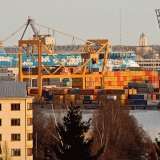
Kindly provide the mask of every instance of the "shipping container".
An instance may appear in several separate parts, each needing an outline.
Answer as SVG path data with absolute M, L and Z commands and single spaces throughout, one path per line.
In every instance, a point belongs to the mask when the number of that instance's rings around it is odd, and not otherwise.
M 148 94 L 147 97 L 148 100 L 151 100 L 151 94 Z
M 134 89 L 132 90 L 133 94 L 137 94 L 137 89 Z
M 64 94 L 68 94 L 68 89 L 53 89 L 52 91 L 53 95 L 56 94 L 54 95 L 58 95 L 61 94 L 59 95 Z
M 153 91 L 154 89 L 154 93 L 160 93 L 159 90 L 159 88 L 154 88 Z
M 160 105 L 160 100 L 147 100 L 147 105 L 155 106 Z
M 138 88 L 147 88 L 148 87 L 148 83 L 138 83 Z
M 108 95 L 105 97 L 109 100 L 116 100 L 117 98 L 117 96 L 115 95 Z
M 131 105 L 147 105 L 147 100 L 141 100 L 139 99 L 140 100 L 135 99 L 137 100 L 133 99 L 135 100 L 132 99 L 131 101 Z
M 148 88 L 138 88 L 138 92 L 141 93 L 148 93 Z
M 64 98 L 67 100 L 74 100 L 75 99 L 75 95 L 67 94 L 63 96 L 65 97 Z
M 112 90 L 106 90 L 106 94 L 112 94 Z
M 91 90 L 92 89 L 88 90 L 89 89 L 83 90 L 81 88 L 80 93 L 80 95 L 94 95 L 94 90 L 93 89 Z
M 127 99 L 125 101 L 125 105 L 131 105 L 131 100 Z
M 144 100 L 144 95 L 128 95 L 128 99 L 139 99 Z
M 100 70 L 100 68 L 93 68 L 93 72 L 99 72 Z
M 80 100 L 84 100 L 84 95 L 80 95 L 79 98 Z
M 84 95 L 84 100 L 91 100 L 90 97 L 90 95 Z
M 151 96 L 152 100 L 156 100 L 156 94 L 151 94 Z
M 159 100 L 160 100 L 160 94 L 156 94 L 156 99 Z
M 128 90 L 127 89 L 124 89 L 120 90 L 112 90 L 112 94 L 128 94 Z
M 127 97 L 127 95 L 123 94 L 121 96 L 121 100 L 125 100 Z
M 99 100 L 83 100 L 83 104 L 99 104 Z
M 53 99 L 56 100 L 63 100 L 64 99 L 64 95 L 53 95 Z
M 133 89 L 129 89 L 129 95 L 133 94 Z
M 128 82 L 128 88 L 131 89 L 137 89 L 138 85 L 137 82 Z
M 75 82 L 82 82 L 82 78 L 72 78 L 72 81 Z
M 38 88 L 36 89 L 30 89 L 30 94 L 38 94 Z
M 70 90 L 69 88 L 68 93 L 69 94 L 80 94 L 80 90 L 78 89 L 72 89 Z

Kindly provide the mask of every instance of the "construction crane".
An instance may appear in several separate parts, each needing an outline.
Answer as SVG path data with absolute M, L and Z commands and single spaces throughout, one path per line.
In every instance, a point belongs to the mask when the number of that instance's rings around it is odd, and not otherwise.
M 21 40 L 22 40 L 26 31 L 28 26 L 30 25 L 33 31 L 35 36 L 38 37 L 39 33 L 35 27 L 34 19 L 33 19 L 29 17 L 28 18 L 27 23 L 24 31 L 22 35 Z
M 82 80 L 82 88 L 85 89 L 85 79 L 88 77 L 99 77 L 101 80 L 101 86 L 104 86 L 104 79 L 106 70 L 106 66 L 108 57 L 109 47 L 109 43 L 110 43 L 108 39 L 103 39 L 87 40 L 87 41 L 73 35 L 65 33 L 49 27 L 36 23 L 33 19 L 29 17 L 27 21 L 27 23 L 25 23 L 26 26 L 22 35 L 18 43 L 19 53 L 19 81 L 22 82 L 26 79 L 38 79 L 38 93 L 35 97 L 40 100 L 42 95 L 42 83 L 43 79 L 48 78 L 81 78 Z M 66 36 L 72 37 L 73 39 L 77 39 L 82 41 L 85 43 L 78 50 L 71 54 L 65 62 L 61 62 L 56 56 L 57 52 L 56 54 L 53 50 L 51 51 L 41 40 L 41 36 L 37 30 L 35 26 L 36 25 L 46 28 L 55 32 L 57 32 Z M 30 75 L 32 74 L 27 75 L 23 75 L 22 68 L 22 54 L 27 54 L 33 58 L 38 64 L 38 74 L 36 75 Z M 44 53 L 53 56 L 54 58 L 59 64 L 58 68 L 52 73 L 44 66 L 42 64 L 41 58 L 43 54 Z M 75 53 L 79 53 L 83 55 L 84 60 L 80 66 L 72 73 L 69 71 L 66 65 L 69 60 L 73 57 Z M 86 71 L 86 67 L 88 63 L 92 62 L 97 63 L 99 57 L 103 52 L 103 64 L 101 73 L 97 74 L 90 74 L 92 73 Z M 35 39 L 31 40 L 22 40 L 27 29 L 27 27 L 30 25 L 34 33 Z M 58 71 L 62 68 L 66 68 L 64 69 L 68 70 L 68 75 L 62 75 L 58 74 Z M 35 48 L 36 45 L 36 52 L 32 53 L 29 48 Z M 46 71 L 48 75 L 42 73 L 42 68 Z M 81 74 L 77 74 L 78 70 L 82 70 Z M 95 49 L 93 49 L 93 45 L 99 46 Z M 37 54 L 38 58 L 35 57 L 35 54 Z M 43 49 L 46 52 L 42 52 Z M 13 33 L 17 33 L 18 29 L 16 32 Z M 82 49 L 83 47 L 83 51 L 81 51 Z

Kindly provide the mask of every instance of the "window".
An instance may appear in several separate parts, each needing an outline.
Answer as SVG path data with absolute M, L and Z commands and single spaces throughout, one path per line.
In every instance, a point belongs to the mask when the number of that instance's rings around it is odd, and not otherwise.
M 20 119 L 11 119 L 11 125 L 14 126 L 20 126 Z
M 2 134 L 0 134 L 0 141 L 2 141 Z
M 0 126 L 2 126 L 2 119 L 0 119 Z
M 32 156 L 32 148 L 27 148 L 27 156 Z
M 32 110 L 32 103 L 27 103 L 27 110 Z
M 32 118 L 27 118 L 27 125 L 32 125 Z
M 20 104 L 18 103 L 16 104 L 11 104 L 11 110 L 13 111 L 20 110 Z
M 0 103 L 0 112 L 2 109 L 1 105 L 2 106 Z
M 20 141 L 20 134 L 11 134 L 11 141 Z
M 27 140 L 29 141 L 33 139 L 33 134 L 31 133 L 27 133 Z
M 11 155 L 14 156 L 20 156 L 20 149 L 11 149 Z

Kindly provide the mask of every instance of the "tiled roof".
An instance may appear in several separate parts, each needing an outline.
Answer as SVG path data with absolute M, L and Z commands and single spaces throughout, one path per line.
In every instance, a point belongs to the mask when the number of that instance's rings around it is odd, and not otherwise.
M 6 81 L 2 81 L 4 82 L 0 82 L 0 98 L 10 97 L 10 98 L 14 97 L 12 98 L 21 97 L 27 97 L 26 82 L 16 82 Z

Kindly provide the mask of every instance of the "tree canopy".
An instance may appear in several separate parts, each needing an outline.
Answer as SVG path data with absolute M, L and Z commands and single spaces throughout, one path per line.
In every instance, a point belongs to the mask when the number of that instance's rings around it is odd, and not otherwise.
M 55 156 L 56 154 L 57 159 L 64 160 L 68 159 L 72 160 L 95 160 L 99 157 L 102 152 L 104 147 L 103 146 L 99 149 L 95 155 L 92 155 L 92 151 L 93 143 L 94 140 L 93 137 L 87 137 L 86 133 L 89 131 L 90 127 L 90 119 L 87 121 L 83 121 L 82 118 L 82 114 L 79 107 L 69 107 L 69 109 L 66 116 L 63 117 L 63 123 L 59 123 L 57 127 L 57 133 L 58 131 L 60 138 L 60 143 L 59 141 L 58 145 L 54 146 Z

